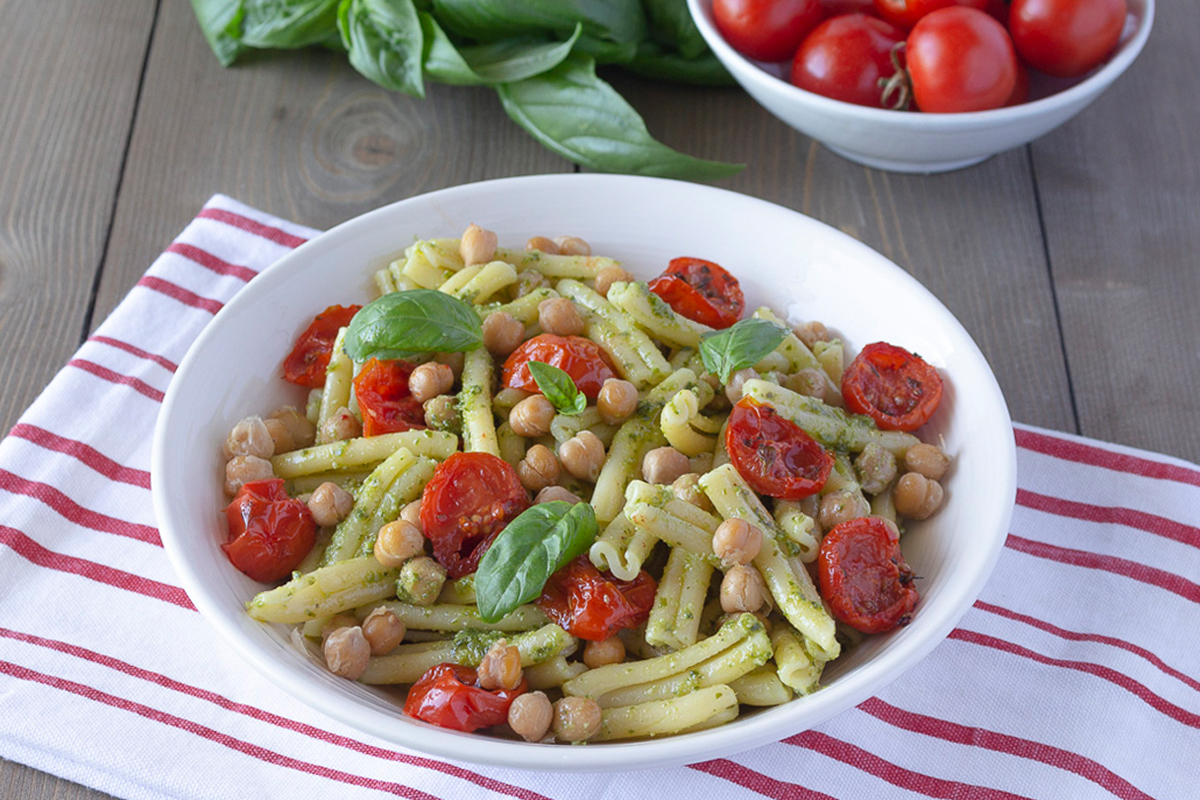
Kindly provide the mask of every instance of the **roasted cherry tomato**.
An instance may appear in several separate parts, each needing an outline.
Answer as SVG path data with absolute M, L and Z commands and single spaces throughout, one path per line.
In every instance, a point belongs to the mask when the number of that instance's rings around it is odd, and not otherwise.
M 591 641 L 603 641 L 622 629 L 634 627 L 647 620 L 658 587 L 653 578 L 643 570 L 631 582 L 618 579 L 608 572 L 600 573 L 585 554 L 574 559 L 548 579 L 536 603 L 549 618 L 574 636 Z
M 1102 63 L 1117 46 L 1125 23 L 1127 12 L 1127 0 L 1012 0 L 1007 24 L 1017 51 L 1030 66 L 1053 75 L 1067 77 L 1082 75 Z
M 881 342 L 865 346 L 843 374 L 842 390 L 846 407 L 853 412 L 870 416 L 882 430 L 915 431 L 931 417 L 940 402 L 943 386 L 941 377 L 934 368 L 918 356 L 900 347 Z
M 429 669 L 409 690 L 403 710 L 405 714 L 437 726 L 463 732 L 469 732 L 506 723 L 510 704 L 515 698 L 526 691 L 527 685 L 524 681 L 514 690 L 497 689 L 489 691 L 479 686 L 476 671 L 469 667 L 454 664 L 444 663 Z
M 284 362 L 284 377 L 287 381 L 310 388 L 323 388 L 334 341 L 340 328 L 347 326 L 354 315 L 362 307 L 357 305 L 344 306 L 334 305 L 327 308 L 315 317 L 308 327 L 298 338 L 292 351 Z
M 803 39 L 823 18 L 825 13 L 820 0 L 713 0 L 712 9 L 715 26 L 728 43 L 737 51 L 752 59 L 773 62 L 790 58 Z
M 985 9 L 991 0 L 874 0 L 874 8 L 881 18 L 893 24 L 906 30 L 910 29 L 923 17 L 931 12 L 941 8 L 957 5 Z
M 609 357 L 594 341 L 578 336 L 561 336 L 550 334 L 541 334 L 524 342 L 506 359 L 502 371 L 502 383 L 505 387 L 519 389 L 536 393 L 540 391 L 527 366 L 529 361 L 537 361 L 557 367 L 570 375 L 579 391 L 594 401 L 606 380 L 616 376 Z
M 426 428 L 423 405 L 410 395 L 408 382 L 415 365 L 403 360 L 382 360 L 371 358 L 363 366 L 353 380 L 355 392 L 362 418 L 364 436 L 373 436 L 385 433 Z
M 913 585 L 914 575 L 902 556 L 896 531 L 884 519 L 877 517 L 860 517 L 839 524 L 826 533 L 821 543 L 817 560 L 820 592 L 836 619 L 864 633 L 880 633 L 908 623 L 919 595 Z
M 888 107 L 894 98 L 884 95 L 883 84 L 897 72 L 893 52 L 906 36 L 901 29 L 879 18 L 858 13 L 838 16 L 825 21 L 808 36 L 797 51 L 792 64 L 791 82 L 802 89 L 842 101 L 872 107 Z
M 826 483 L 834 462 L 833 456 L 796 424 L 782 417 L 772 407 L 744 396 L 734 407 L 730 415 L 726 431 L 726 447 L 733 465 L 750 486 L 760 494 L 783 499 L 800 499 L 819 492 Z
M 953 113 L 985 110 L 1003 107 L 1012 95 L 1017 81 L 1018 62 L 1012 41 L 1003 26 L 985 11 L 963 6 L 950 6 L 932 12 L 921 18 L 910 32 L 906 42 L 906 57 L 914 102 L 922 112 Z
M 431 542 L 434 556 L 446 569 L 450 578 L 458 578 L 474 572 L 482 555 L 502 529 L 530 505 L 529 497 L 512 466 L 500 458 L 484 452 L 456 452 L 440 464 L 423 490 L 420 511 L 420 517 L 425 537 Z
M 229 531 L 229 538 L 222 548 L 234 566 L 252 579 L 263 582 L 272 582 L 288 576 L 310 551 L 315 541 L 317 526 L 306 504 L 287 495 L 283 479 L 267 479 L 246 483 L 225 510 Z
M 671 260 L 663 274 L 648 284 L 650 290 L 668 303 L 674 311 L 687 318 L 713 328 L 721 329 L 730 327 L 738 320 L 745 308 L 744 297 L 738 281 L 732 274 L 714 262 L 692 257 L 680 257 Z

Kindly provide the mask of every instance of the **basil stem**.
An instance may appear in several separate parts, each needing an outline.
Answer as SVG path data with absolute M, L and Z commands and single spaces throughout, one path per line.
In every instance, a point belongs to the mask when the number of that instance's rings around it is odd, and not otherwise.
M 436 290 L 416 289 L 386 294 L 365 306 L 351 319 L 345 342 L 345 350 L 354 360 L 362 362 L 372 357 L 383 359 L 409 358 L 417 354 L 431 352 L 463 352 L 475 349 L 482 345 L 482 328 L 478 313 L 471 305 Z
M 570 416 L 581 414 L 587 407 L 587 398 L 578 389 L 570 375 L 560 368 L 539 361 L 529 361 L 528 366 L 530 373 L 542 394 L 549 400 L 558 413 Z
M 718 376 L 722 383 L 728 383 L 733 373 L 752 366 L 777 348 L 787 334 L 787 330 L 778 324 L 760 318 L 748 318 L 739 321 L 729 328 L 704 334 L 699 344 L 700 354 L 706 370 Z

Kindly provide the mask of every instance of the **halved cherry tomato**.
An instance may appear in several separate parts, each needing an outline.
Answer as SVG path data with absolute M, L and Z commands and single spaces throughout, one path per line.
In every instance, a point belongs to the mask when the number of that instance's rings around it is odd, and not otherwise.
M 656 581 L 643 569 L 631 582 L 618 579 L 609 572 L 600 573 L 585 554 L 574 559 L 548 579 L 536 603 L 548 617 L 572 635 L 590 641 L 601 641 L 610 637 L 622 629 L 634 627 L 647 620 L 657 589 Z
M 482 555 L 502 529 L 530 505 L 529 497 L 514 468 L 502 459 L 485 452 L 456 452 L 440 464 L 423 490 L 420 511 L 420 517 L 425 537 L 431 542 L 434 556 L 446 569 L 452 579 L 474 572 Z
M 1003 107 L 1012 95 L 1017 79 L 1018 62 L 1011 38 L 1003 26 L 985 11 L 965 6 L 950 6 L 933 11 L 921 18 L 910 32 L 906 42 L 906 57 L 914 101 L 922 112 L 953 113 L 987 110 Z
M 263 582 L 272 582 L 286 577 L 305 557 L 313 547 L 317 526 L 306 504 L 287 495 L 283 479 L 267 479 L 246 483 L 225 510 L 229 531 L 229 538 L 222 548 L 234 566 L 252 579 Z
M 1032 67 L 1056 76 L 1071 77 L 1083 74 L 1101 64 L 1117 46 L 1125 23 L 1127 12 L 1127 0 L 1012 0 L 1008 23 L 1016 50 Z
M 476 671 L 469 667 L 444 662 L 429 669 L 409 690 L 403 710 L 404 714 L 438 726 L 458 731 L 469 732 L 506 723 L 510 704 L 515 698 L 526 691 L 527 685 L 524 679 L 515 690 L 498 689 L 489 691 L 479 686 Z
M 856 12 L 827 19 L 808 36 L 797 51 L 792 63 L 791 82 L 802 89 L 845 102 L 872 107 L 886 107 L 893 99 L 884 95 L 883 83 L 897 72 L 892 53 L 896 46 L 906 38 L 901 28 L 876 17 Z
M 772 407 L 744 396 L 734 407 L 729 417 L 726 434 L 726 447 L 732 463 L 742 477 L 758 493 L 777 498 L 800 499 L 819 492 L 826 483 L 834 462 L 833 456 L 796 424 L 782 417 Z
M 356 305 L 345 306 L 333 305 L 318 314 L 297 340 L 292 351 L 284 362 L 284 378 L 289 382 L 310 388 L 320 388 L 324 386 L 326 373 L 332 351 L 333 344 L 339 329 L 348 325 L 350 320 L 362 306 Z
M 853 412 L 870 416 L 880 429 L 912 432 L 922 426 L 932 415 L 940 402 L 943 389 L 942 378 L 933 367 L 918 356 L 900 347 L 881 342 L 865 346 L 843 374 L 842 390 L 846 407 Z
M 738 281 L 732 274 L 714 262 L 692 257 L 680 257 L 671 260 L 663 274 L 648 283 L 649 289 L 668 303 L 674 311 L 687 318 L 713 328 L 721 329 L 730 327 L 738 320 L 745 308 L 744 297 Z
M 825 13 L 820 0 L 713 0 L 712 10 L 715 26 L 728 43 L 736 50 L 749 58 L 764 61 L 782 61 L 790 57 L 803 39 L 823 18 Z
M 363 434 L 368 437 L 386 433 L 426 428 L 423 405 L 410 395 L 408 380 L 414 368 L 414 364 L 401 360 L 382 360 L 371 358 L 365 363 L 353 382 L 356 396 L 363 421 Z
M 913 585 L 914 575 L 902 557 L 896 532 L 884 519 L 877 517 L 860 517 L 839 524 L 826 533 L 821 543 L 817 560 L 820 592 L 836 619 L 864 633 L 880 633 L 908 623 L 918 599 L 918 593 Z
M 979 9 L 985 9 L 991 0 L 874 0 L 875 9 L 881 18 L 906 30 L 910 29 L 924 16 L 931 12 L 941 8 L 957 5 L 967 6 Z
M 579 391 L 590 399 L 595 400 L 606 380 L 616 375 L 609 357 L 601 347 L 591 340 L 578 336 L 561 336 L 550 334 L 541 334 L 522 343 L 506 360 L 503 366 L 501 379 L 504 386 L 536 393 L 540 391 L 527 366 L 529 361 L 538 361 L 561 369 L 570 375 Z

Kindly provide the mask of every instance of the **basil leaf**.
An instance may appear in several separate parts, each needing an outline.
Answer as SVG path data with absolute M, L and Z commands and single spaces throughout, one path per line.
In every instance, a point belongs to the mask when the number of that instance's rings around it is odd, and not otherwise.
M 737 83 L 711 51 L 694 58 L 686 58 L 678 52 L 666 48 L 654 42 L 647 41 L 640 44 L 634 58 L 623 66 L 630 71 L 649 78 L 703 86 L 733 86 Z
M 566 58 L 579 37 L 582 27 L 579 23 L 570 37 L 564 43 L 521 38 L 507 39 L 495 43 L 457 48 L 431 14 L 420 13 L 427 48 L 424 63 L 425 73 L 433 80 L 452 85 L 488 85 L 520 80 L 540 74 L 554 68 Z
M 424 87 L 422 72 L 423 34 L 419 18 L 412 0 L 342 0 L 338 10 L 338 26 L 351 64 L 360 74 L 384 88 L 424 98 Z
M 528 366 L 530 373 L 542 394 L 548 399 L 558 412 L 568 416 L 576 415 L 586 410 L 587 398 L 578 389 L 571 376 L 563 370 L 552 365 L 536 361 L 528 361 Z
M 656 41 L 675 49 L 686 59 L 696 58 L 709 50 L 689 11 L 686 0 L 642 0 L 649 20 L 652 36 Z
M 596 76 L 594 61 L 589 57 L 574 53 L 555 69 L 532 78 L 500 85 L 497 90 L 507 114 L 547 148 L 583 166 L 605 172 L 623 172 L 643 175 L 701 180 L 713 180 L 739 172 L 744 166 L 700 159 L 675 151 L 651 137 L 641 117 L 611 86 Z
M 532 506 L 510 522 L 493 541 L 481 559 L 473 581 L 480 618 L 493 624 L 521 605 L 538 597 L 549 577 L 588 548 L 598 533 L 599 527 L 591 504 L 553 501 Z
M 304 47 L 322 41 L 331 33 L 336 33 L 339 0 L 244 0 L 241 43 L 247 47 L 288 49 Z
M 739 321 L 729 328 L 704 334 L 699 345 L 700 354 L 706 370 L 718 376 L 722 383 L 728 383 L 733 373 L 752 366 L 777 348 L 787 334 L 787 330 L 781 326 L 764 319 L 748 318 Z
M 568 36 L 578 23 L 582 23 L 585 34 L 614 42 L 637 42 L 646 37 L 647 24 L 640 0 L 433 0 L 434 14 L 445 27 L 454 33 L 480 42 L 495 41 L 514 36 L 549 33 L 562 37 Z
M 243 0 L 192 0 L 193 9 L 204 35 L 222 67 L 229 67 L 244 49 L 240 41 L 242 20 L 244 15 Z
M 477 348 L 482 344 L 482 328 L 479 315 L 471 305 L 436 290 L 417 289 L 387 294 L 364 306 L 350 321 L 345 342 L 346 352 L 356 361 L 364 361 L 371 357 L 385 359 L 404 358 L 427 352 L 463 352 Z

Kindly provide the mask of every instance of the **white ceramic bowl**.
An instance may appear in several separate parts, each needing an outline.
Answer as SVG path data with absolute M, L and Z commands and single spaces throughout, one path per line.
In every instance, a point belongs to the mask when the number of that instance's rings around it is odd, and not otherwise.
M 574 174 L 514 178 L 451 188 L 408 199 L 351 220 L 305 244 L 254 279 L 216 316 L 185 357 L 166 394 L 153 447 L 152 484 L 156 514 L 165 545 L 183 585 L 204 617 L 261 673 L 302 700 L 345 723 L 404 747 L 454 759 L 516 767 L 573 771 L 619 770 L 690 763 L 743 750 L 802 731 L 868 698 L 905 672 L 944 638 L 982 590 L 1005 538 L 1015 495 L 1015 448 L 1007 407 L 989 367 L 969 335 L 943 305 L 909 275 L 874 251 L 831 227 L 780 206 L 715 188 L 654 178 Z M 905 556 L 921 579 L 922 598 L 910 626 L 875 637 L 828 665 L 820 692 L 777 708 L 750 713 L 719 729 L 652 741 L 577 747 L 529 744 L 443 730 L 406 718 L 382 692 L 334 676 L 291 646 L 286 628 L 259 624 L 245 615 L 243 603 L 264 587 L 233 569 L 218 546 L 224 540 L 221 443 L 237 420 L 304 398 L 279 378 L 281 362 L 311 317 L 329 304 L 370 300 L 373 273 L 417 238 L 458 236 L 472 221 L 498 232 L 502 244 L 520 247 L 532 235 L 577 234 L 590 242 L 595 253 L 619 257 L 638 277 L 654 277 L 673 256 L 692 255 L 716 260 L 739 277 L 750 305 L 767 304 L 797 320 L 820 319 L 842 335 L 851 350 L 883 338 L 917 351 L 946 377 L 946 392 L 926 435 L 941 440 L 954 459 L 945 505 L 933 519 L 913 526 L 904 541 Z
M 959 114 L 907 113 L 870 108 L 827 98 L 793 86 L 789 81 L 790 65 L 760 63 L 744 57 L 725 42 L 713 23 L 711 0 L 688 0 L 689 8 L 705 41 L 735 79 L 754 99 L 782 121 L 850 160 L 877 168 L 900 172 L 934 173 L 965 167 L 1036 139 L 1070 119 L 1106 90 L 1131 64 L 1143 48 L 1152 27 L 1155 0 L 1128 0 L 1129 13 L 1118 50 L 1106 63 L 1081 79 L 1065 80 L 1039 75 L 1031 76 L 1030 102 L 1007 108 Z

